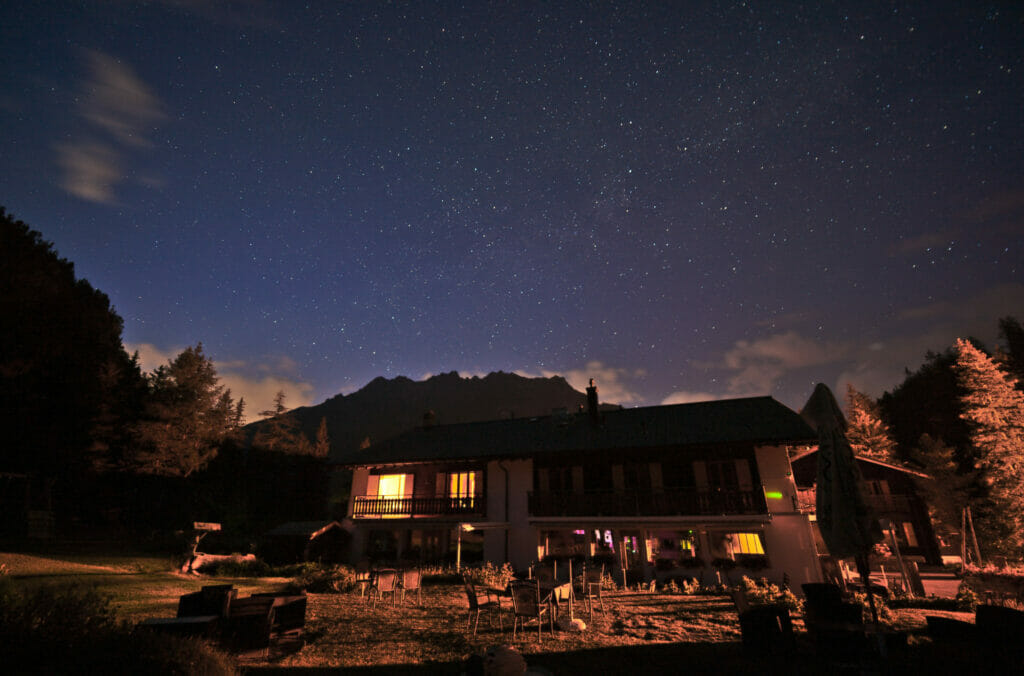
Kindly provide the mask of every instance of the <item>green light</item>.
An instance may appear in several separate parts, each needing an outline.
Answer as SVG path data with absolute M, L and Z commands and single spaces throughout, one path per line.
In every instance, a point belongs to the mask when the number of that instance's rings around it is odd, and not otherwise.
M 765 494 L 767 498 L 772 499 L 783 499 L 783 493 L 779 491 L 766 491 Z

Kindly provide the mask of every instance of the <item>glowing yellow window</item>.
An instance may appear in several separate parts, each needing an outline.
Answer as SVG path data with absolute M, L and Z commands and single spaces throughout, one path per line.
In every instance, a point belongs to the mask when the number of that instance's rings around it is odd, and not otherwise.
M 765 553 L 761 538 L 758 533 L 731 533 L 730 538 L 733 554 L 763 554 Z
M 376 496 L 378 500 L 396 500 L 402 498 L 412 498 L 414 474 L 393 474 L 391 475 L 378 475 L 377 479 Z M 404 518 L 410 515 L 403 513 L 390 513 L 397 510 L 398 502 L 393 510 L 389 505 L 382 513 L 382 518 Z
M 476 472 L 449 473 L 449 497 L 462 498 L 473 497 L 476 493 Z

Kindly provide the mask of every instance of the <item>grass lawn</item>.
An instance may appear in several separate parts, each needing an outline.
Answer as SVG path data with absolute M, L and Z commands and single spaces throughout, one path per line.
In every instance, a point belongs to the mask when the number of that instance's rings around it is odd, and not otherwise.
M 468 656 L 497 644 L 512 644 L 532 667 L 542 667 L 555 674 L 634 674 L 652 669 L 696 673 L 861 673 L 866 665 L 819 653 L 804 632 L 801 619 L 796 616 L 797 652 L 786 656 L 751 655 L 743 650 L 737 614 L 731 601 L 725 596 L 689 596 L 662 594 L 614 593 L 605 598 L 606 612 L 595 612 L 592 623 L 580 603 L 574 613 L 590 625 L 585 632 L 546 631 L 539 641 L 535 625 L 519 632 L 513 642 L 509 601 L 505 599 L 503 632 L 484 613 L 476 637 L 467 627 L 467 603 L 461 585 L 428 583 L 423 588 L 423 606 L 383 604 L 374 609 L 356 594 L 309 594 L 304 648 L 300 652 L 247 662 L 240 666 L 255 673 L 300 672 L 304 674 L 332 672 L 390 674 L 461 674 Z M 281 588 L 289 581 L 283 578 L 212 579 L 173 572 L 166 561 L 131 556 L 0 553 L 0 559 L 17 585 L 32 585 L 83 582 L 111 595 L 120 615 L 133 624 L 149 616 L 174 616 L 178 597 L 205 584 L 232 582 L 242 595 Z M 977 673 L 979 657 L 932 644 L 925 634 L 925 615 L 941 615 L 972 620 L 971 614 L 932 610 L 902 609 L 894 611 L 893 626 L 910 632 L 909 649 L 891 655 L 887 662 L 868 665 L 870 673 L 937 673 Z

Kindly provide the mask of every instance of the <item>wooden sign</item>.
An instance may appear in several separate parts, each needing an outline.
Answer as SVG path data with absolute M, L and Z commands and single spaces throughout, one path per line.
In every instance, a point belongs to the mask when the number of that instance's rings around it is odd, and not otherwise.
M 194 530 L 203 531 L 221 531 L 221 523 L 203 522 L 194 522 L 193 527 Z

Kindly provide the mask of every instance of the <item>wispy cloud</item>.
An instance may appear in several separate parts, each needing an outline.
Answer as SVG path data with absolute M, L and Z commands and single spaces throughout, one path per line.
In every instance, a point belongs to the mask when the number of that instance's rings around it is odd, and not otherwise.
M 558 371 L 541 369 L 539 376 L 548 378 L 561 375 L 576 391 L 585 391 L 591 378 L 595 380 L 602 402 L 615 403 L 624 405 L 635 404 L 641 401 L 641 397 L 628 381 L 643 378 L 647 373 L 642 369 L 633 369 L 610 366 L 598 361 L 590 361 L 583 368 Z M 516 374 L 528 377 L 537 377 L 539 374 L 516 370 Z
M 260 412 L 273 409 L 275 395 L 282 390 L 285 394 L 285 405 L 292 408 L 313 404 L 314 386 L 298 376 L 296 363 L 291 358 L 278 356 L 259 361 L 237 360 L 215 360 L 214 364 L 221 384 L 230 390 L 234 399 L 244 398 L 245 402 L 245 422 L 252 422 L 260 417 Z M 174 359 L 185 348 L 174 348 L 164 349 L 148 343 L 125 344 L 125 349 L 131 352 L 138 352 L 142 371 L 150 372 Z
M 828 344 L 816 341 L 800 335 L 794 331 L 790 331 L 753 340 L 740 340 L 724 355 L 723 366 L 733 374 L 729 380 L 728 389 L 733 395 L 766 394 L 772 392 L 779 379 L 786 374 L 797 369 L 823 365 L 843 360 L 849 353 L 849 346 L 835 343 Z
M 693 403 L 728 398 L 728 397 L 707 392 L 687 391 L 677 391 L 669 395 L 662 400 L 661 404 L 666 405 Z
M 124 167 L 131 153 L 153 147 L 149 135 L 156 124 L 165 117 L 160 100 L 129 66 L 102 52 L 86 51 L 85 56 L 86 77 L 79 86 L 77 114 L 85 123 L 85 131 L 71 141 L 54 145 L 58 165 L 62 171 L 60 185 L 69 193 L 84 200 L 102 204 L 117 204 L 116 188 L 126 177 Z M 150 185 L 160 181 L 148 176 L 140 182 Z

